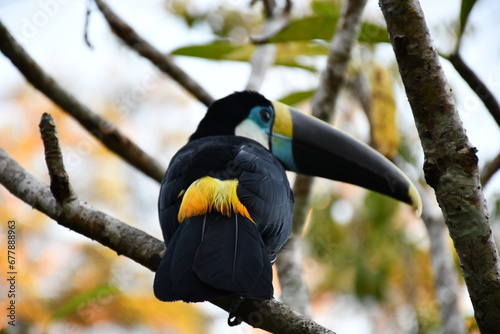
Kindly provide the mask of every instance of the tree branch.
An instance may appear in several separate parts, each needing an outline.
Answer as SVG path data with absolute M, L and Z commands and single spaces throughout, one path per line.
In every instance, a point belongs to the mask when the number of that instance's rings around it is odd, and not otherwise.
M 500 171 L 500 154 L 498 154 L 493 160 L 485 164 L 481 173 L 481 183 L 483 187 L 485 187 L 493 176 L 499 169 Z
M 130 47 L 144 57 L 149 60 L 162 71 L 171 77 L 185 89 L 189 92 L 201 102 L 208 107 L 214 100 L 207 91 L 196 82 L 189 75 L 176 65 L 172 59 L 155 48 L 148 42 L 135 32 L 136 31 L 114 13 L 110 7 L 103 0 L 95 0 L 98 7 L 104 16 L 114 33 L 126 43 Z
M 69 177 L 64 167 L 63 160 L 54 119 L 48 114 L 44 112 L 39 126 L 45 150 L 46 165 L 47 165 L 51 182 L 50 188 L 53 195 L 59 204 L 61 203 L 75 199 L 75 195 L 69 181 Z
M 493 94 L 478 76 L 474 72 L 464 61 L 462 57 L 457 53 L 456 53 L 449 56 L 449 60 L 456 70 L 467 83 L 470 87 L 482 101 L 485 106 L 488 110 L 499 126 L 500 126 L 500 105 L 495 98 Z
M 466 334 L 465 322 L 459 310 L 458 303 L 458 282 L 456 273 L 454 268 L 452 255 L 448 245 L 446 233 L 446 226 L 442 214 L 430 200 L 430 195 L 421 188 L 419 190 L 423 203 L 422 219 L 428 232 L 430 244 L 431 261 L 434 277 L 436 296 L 439 307 L 442 324 L 441 334 Z
M 0 183 L 13 194 L 34 208 L 55 220 L 60 224 L 108 247 L 120 254 L 130 258 L 153 271 L 157 268 L 165 248 L 164 243 L 140 230 L 130 226 L 98 210 L 75 196 L 60 204 L 53 195 L 49 187 L 25 170 L 0 147 Z
M 245 90 L 251 90 L 258 91 L 268 70 L 274 63 L 276 52 L 276 45 L 269 44 L 265 45 L 257 46 L 250 59 L 251 71 Z M 267 33 L 270 28 L 271 30 L 274 21 L 278 18 L 282 18 L 283 14 L 278 15 L 274 15 L 275 7 L 275 1 L 263 0 L 265 11 L 266 20 L 262 29 L 263 32 Z
M 237 315 L 242 318 L 245 322 L 254 327 L 263 329 L 272 333 L 287 334 L 293 333 L 312 334 L 334 334 L 336 333 L 323 327 L 304 316 L 294 311 L 286 305 L 275 300 L 260 300 L 245 298 L 242 303 L 238 308 Z M 230 309 L 233 298 L 222 298 L 210 301 L 216 305 L 227 311 Z
M 32 85 L 78 121 L 81 125 L 109 149 L 121 157 L 130 164 L 152 178 L 160 182 L 163 177 L 165 169 L 161 164 L 142 150 L 119 131 L 115 125 L 91 110 L 79 101 L 72 95 L 64 89 L 36 63 L 16 41 L 4 25 L 0 21 L 0 49 L 11 61 Z
M 312 99 L 312 115 L 325 121 L 330 122 L 333 116 L 337 99 L 344 83 L 347 70 L 353 47 L 356 43 L 361 25 L 361 16 L 367 1 L 365 0 L 349 0 L 343 3 L 342 15 L 338 23 L 335 35 L 332 40 L 327 65 L 321 76 L 320 83 Z M 310 177 L 298 174 L 293 189 L 297 201 L 297 194 L 305 199 L 306 204 L 309 202 L 310 191 L 312 182 Z M 294 212 L 294 233 L 301 232 L 308 210 Z
M 413 113 L 425 156 L 424 171 L 427 182 L 435 191 L 438 202 L 442 210 L 461 263 L 462 270 L 474 308 L 476 320 L 482 333 L 500 333 L 500 259 L 492 234 L 487 210 L 479 179 L 476 150 L 470 143 L 463 128 L 437 54 L 424 19 L 423 13 L 417 0 L 378 0 L 385 18 L 399 69 Z
M 141 230 L 132 227 L 94 208 L 74 195 L 61 202 L 56 199 L 48 186 L 37 179 L 23 168 L 0 147 L 0 183 L 13 194 L 34 208 L 45 214 L 62 225 L 95 241 L 117 252 L 118 255 L 123 255 L 152 270 L 156 270 L 165 251 L 164 243 Z M 276 333 L 334 333 L 311 320 L 295 312 L 285 305 L 275 300 L 260 301 L 246 298 L 235 314 L 252 326 L 261 328 Z M 48 152 L 52 155 L 52 146 L 59 146 L 53 122 L 45 114 L 42 118 L 42 135 L 49 146 Z M 234 298 L 229 296 L 217 299 L 213 303 L 229 312 Z M 63 163 L 59 158 L 47 157 L 48 165 L 52 165 L 54 160 Z M 50 169 L 65 168 L 61 165 Z
M 267 8 L 273 5 L 273 8 L 266 10 L 266 15 L 267 19 L 260 35 L 251 37 L 251 41 L 255 44 L 261 44 L 268 43 L 270 39 L 283 30 L 289 26 L 290 20 L 290 15 L 292 7 L 292 3 L 291 0 L 287 0 L 284 7 L 281 12 L 277 15 L 274 14 L 274 7 L 275 5 L 273 0 L 272 4 L 268 4 L 268 1 L 263 2 L 268 5 L 264 7 Z
M 356 42 L 361 25 L 361 16 L 367 0 L 349 0 L 344 2 L 341 16 L 336 31 L 331 43 L 327 66 L 322 73 L 319 85 L 312 99 L 312 114 L 316 117 L 329 122 L 333 115 L 335 106 L 340 90 L 343 85 L 352 49 Z M 277 260 L 278 269 L 282 277 L 293 277 L 294 279 L 288 281 L 283 292 L 283 299 L 285 303 L 293 303 L 293 305 L 301 305 L 302 312 L 309 312 L 309 303 L 305 303 L 302 296 L 295 301 L 295 296 L 299 296 L 299 293 L 308 293 L 303 279 L 299 279 L 302 275 L 300 251 L 295 249 L 301 245 L 296 239 L 300 238 L 306 218 L 310 208 L 310 202 L 313 177 L 297 174 L 293 187 L 295 202 L 293 218 L 293 229 L 292 234 Z

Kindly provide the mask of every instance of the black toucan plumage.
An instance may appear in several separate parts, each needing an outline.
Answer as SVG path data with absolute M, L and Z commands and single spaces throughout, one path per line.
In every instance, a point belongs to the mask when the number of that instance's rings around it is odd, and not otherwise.
M 243 91 L 232 94 L 213 103 L 189 141 L 173 158 L 162 182 L 159 199 L 159 217 L 167 250 L 156 273 L 153 289 L 157 298 L 164 301 L 182 300 L 188 302 L 197 302 L 228 295 L 268 299 L 273 297 L 272 276 L 272 263 L 291 233 L 293 197 L 284 169 L 351 183 L 380 192 L 414 206 L 418 212 L 421 208 L 420 199 L 413 185 L 399 169 L 371 148 L 326 124 L 278 102 L 272 102 L 256 92 Z

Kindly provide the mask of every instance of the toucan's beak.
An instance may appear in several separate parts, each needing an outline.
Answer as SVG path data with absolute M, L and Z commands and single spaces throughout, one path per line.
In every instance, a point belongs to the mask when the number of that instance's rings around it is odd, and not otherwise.
M 308 115 L 302 113 L 280 102 L 273 102 L 276 115 L 271 135 L 271 151 L 283 164 L 289 170 L 308 175 L 316 176 L 349 183 L 387 195 L 412 206 L 420 216 L 422 208 L 421 200 L 415 186 L 401 170 L 374 149 L 326 123 Z

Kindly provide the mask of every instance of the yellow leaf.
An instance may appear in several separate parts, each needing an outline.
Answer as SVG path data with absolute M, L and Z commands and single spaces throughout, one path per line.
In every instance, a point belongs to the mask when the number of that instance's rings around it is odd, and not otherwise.
M 400 139 L 396 117 L 396 108 L 391 77 L 387 69 L 376 66 L 373 72 L 372 79 L 372 90 L 371 94 L 372 104 L 371 116 L 372 134 L 372 138 L 374 145 L 378 151 L 388 158 L 392 158 L 398 151 L 400 143 Z

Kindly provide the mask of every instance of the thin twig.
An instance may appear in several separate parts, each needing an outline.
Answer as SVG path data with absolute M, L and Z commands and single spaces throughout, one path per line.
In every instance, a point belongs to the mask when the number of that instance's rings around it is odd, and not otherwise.
M 287 1 L 282 11 L 278 14 L 274 15 L 274 10 L 270 11 L 271 15 L 267 14 L 267 19 L 263 28 L 260 36 L 255 36 L 251 37 L 251 41 L 255 44 L 261 44 L 268 43 L 274 36 L 288 27 L 290 22 L 290 15 L 292 7 L 292 1 L 288 0 Z
M 264 7 L 264 11 L 267 18 L 271 18 L 273 16 L 275 8 L 276 8 L 276 4 L 275 0 L 262 0 Z
M 93 49 L 94 48 L 92 44 L 89 39 L 88 32 L 89 23 L 90 19 L 91 11 L 92 11 L 90 5 L 91 7 L 92 0 L 87 0 L 86 12 L 85 15 L 84 34 L 84 40 L 87 46 L 91 49 Z
M 486 187 L 486 186 L 493 176 L 499 169 L 500 171 L 500 154 L 498 154 L 494 159 L 484 165 L 483 169 L 480 174 L 480 178 L 483 188 Z
M 63 88 L 37 64 L 17 42 L 9 32 L 5 26 L 0 21 L 0 49 L 12 62 L 31 84 L 78 121 L 81 125 L 108 148 L 136 168 L 152 178 L 160 182 L 163 176 L 165 169 L 158 161 L 150 156 L 129 139 L 121 133 L 115 125 L 91 110 Z
M 76 197 L 70 184 L 68 175 L 63 164 L 63 160 L 54 119 L 49 114 L 44 113 L 41 119 L 39 127 L 40 129 L 42 139 L 44 144 L 46 165 L 48 169 L 51 182 L 50 188 L 53 195 L 59 203 L 75 199 Z
M 103 0 L 95 0 L 98 7 L 103 14 L 106 20 L 116 35 L 120 38 L 130 47 L 144 57 L 149 60 L 162 71 L 171 77 L 201 102 L 208 107 L 214 100 L 206 90 L 195 81 L 185 72 L 181 68 L 177 66 L 171 58 L 163 54 L 144 39 L 131 27 L 112 11 L 112 10 Z
M 457 71 L 481 100 L 490 113 L 500 127 L 500 105 L 494 95 L 489 89 L 486 85 L 464 61 L 460 54 L 456 53 L 449 56 L 448 58 L 451 63 Z
M 55 220 L 61 225 L 100 243 L 116 252 L 129 258 L 155 272 L 165 251 L 164 243 L 141 230 L 135 228 L 122 222 L 117 219 L 97 210 L 82 200 L 77 198 L 59 205 L 47 185 L 38 180 L 15 161 L 0 147 L 0 183 L 13 194 L 28 204 Z M 285 305 L 275 300 L 262 301 L 250 299 L 246 299 L 235 313 L 252 326 L 276 333 L 334 333 L 305 317 L 295 312 Z M 213 300 L 214 304 L 227 311 L 230 309 L 234 297 L 226 297 Z

